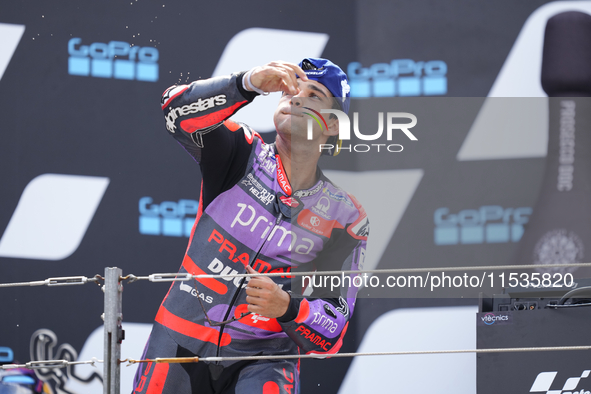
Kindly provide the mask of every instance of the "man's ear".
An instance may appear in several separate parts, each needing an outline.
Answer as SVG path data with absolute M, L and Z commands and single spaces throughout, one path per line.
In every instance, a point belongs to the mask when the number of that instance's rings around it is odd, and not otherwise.
M 328 129 L 326 130 L 324 134 L 327 135 L 331 136 L 338 135 L 339 133 L 339 123 L 338 118 L 334 115 L 330 115 L 327 122 Z

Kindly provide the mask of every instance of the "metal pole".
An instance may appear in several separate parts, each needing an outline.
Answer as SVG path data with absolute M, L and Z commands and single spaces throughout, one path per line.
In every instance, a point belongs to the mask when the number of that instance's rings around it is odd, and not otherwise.
M 123 288 L 120 279 L 122 275 L 122 270 L 116 267 L 110 268 L 105 268 L 104 301 L 104 362 L 103 385 L 103 394 L 120 394 L 120 369 L 121 343 L 124 338 L 124 333 L 122 329 L 122 294 Z

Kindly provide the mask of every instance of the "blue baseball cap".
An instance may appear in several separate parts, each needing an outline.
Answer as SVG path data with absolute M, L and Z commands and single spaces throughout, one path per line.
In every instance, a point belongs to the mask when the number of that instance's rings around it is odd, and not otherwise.
M 304 71 L 309 79 L 317 81 L 326 87 L 337 100 L 342 108 L 343 112 L 348 113 L 350 104 L 350 89 L 347 76 L 340 67 L 329 60 L 320 58 L 305 58 L 298 64 Z

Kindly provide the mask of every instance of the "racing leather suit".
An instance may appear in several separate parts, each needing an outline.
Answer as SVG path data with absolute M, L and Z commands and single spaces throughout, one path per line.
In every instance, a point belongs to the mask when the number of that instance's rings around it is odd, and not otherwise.
M 239 318 L 247 309 L 244 278 L 211 278 L 173 282 L 155 318 L 155 325 L 147 347 L 147 354 L 157 357 L 175 356 L 182 352 L 205 357 L 297 354 L 301 352 L 330 355 L 339 350 L 354 308 L 357 289 L 352 280 L 358 275 L 343 275 L 350 281 L 331 291 L 329 282 L 320 287 L 314 287 L 311 296 L 302 296 L 301 277 L 290 277 L 288 273 L 294 271 L 359 270 L 363 262 L 369 229 L 368 220 L 364 210 L 355 198 L 333 184 L 318 169 L 316 185 L 307 190 L 293 191 L 274 145 L 264 143 L 261 137 L 247 126 L 228 119 L 231 115 L 254 99 L 258 94 L 244 90 L 242 83 L 243 72 L 229 76 L 197 81 L 189 85 L 173 86 L 164 92 L 161 103 L 168 131 L 199 164 L 202 172 L 202 183 L 199 209 L 179 274 L 227 274 L 246 273 L 246 264 L 263 273 L 279 272 L 287 275 L 272 278 L 284 290 L 290 292 L 291 300 L 286 314 L 276 319 L 253 314 Z M 153 393 L 166 393 L 167 375 L 160 364 L 147 373 L 145 365 L 135 378 L 145 377 L 143 385 L 137 382 L 135 393 L 151 393 L 148 386 L 161 387 Z M 299 367 L 283 370 L 282 392 L 297 393 L 297 376 Z M 167 349 L 157 343 L 165 338 L 179 346 Z M 161 383 L 151 383 L 152 375 L 159 366 Z M 240 320 L 212 327 L 206 318 L 216 323 L 233 318 Z M 227 369 L 232 367 L 233 361 L 217 363 Z M 172 354 L 155 354 L 157 349 Z M 220 375 L 210 368 L 213 378 Z

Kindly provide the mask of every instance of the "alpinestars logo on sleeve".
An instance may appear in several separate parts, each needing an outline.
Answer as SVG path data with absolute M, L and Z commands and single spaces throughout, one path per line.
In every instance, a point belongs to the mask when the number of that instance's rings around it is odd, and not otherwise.
M 185 116 L 191 114 L 193 114 L 207 110 L 216 106 L 220 106 L 226 104 L 226 95 L 222 94 L 204 99 L 200 98 L 196 101 L 190 104 L 181 107 L 171 108 L 169 112 L 165 117 L 167 129 L 172 133 L 174 133 L 176 129 L 175 121 L 181 116 Z

